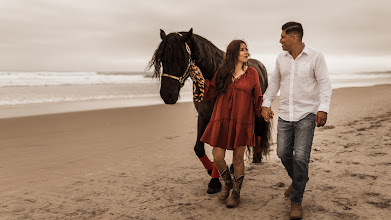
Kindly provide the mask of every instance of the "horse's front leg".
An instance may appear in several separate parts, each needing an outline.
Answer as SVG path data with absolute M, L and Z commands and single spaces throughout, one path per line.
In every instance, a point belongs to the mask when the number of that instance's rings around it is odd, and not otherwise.
M 194 150 L 196 154 L 204 166 L 208 173 L 212 178 L 209 183 L 207 193 L 209 194 L 213 194 L 219 192 L 221 189 L 221 184 L 219 180 L 219 173 L 215 165 L 210 160 L 207 156 L 205 152 L 205 147 L 204 143 L 200 141 L 201 138 L 204 132 L 209 121 L 209 118 L 207 118 L 201 114 L 200 113 L 198 117 L 197 130 L 197 140 L 195 145 Z

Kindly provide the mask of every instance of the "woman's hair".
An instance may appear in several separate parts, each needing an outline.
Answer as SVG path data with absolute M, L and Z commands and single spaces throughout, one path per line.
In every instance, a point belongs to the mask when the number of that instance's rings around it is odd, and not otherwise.
M 226 93 L 228 85 L 232 82 L 233 75 L 235 71 L 235 67 L 237 62 L 238 62 L 238 58 L 240 51 L 240 47 L 241 43 L 248 45 L 242 40 L 233 40 L 227 47 L 227 49 L 224 58 L 220 67 L 217 71 L 216 82 L 216 91 L 218 96 L 222 93 Z

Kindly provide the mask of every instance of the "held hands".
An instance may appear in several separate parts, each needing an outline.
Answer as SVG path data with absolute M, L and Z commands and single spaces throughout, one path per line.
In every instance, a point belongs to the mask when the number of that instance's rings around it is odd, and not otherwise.
M 327 118 L 327 114 L 326 112 L 318 111 L 316 117 L 316 121 L 317 127 L 322 127 L 326 124 Z
M 270 108 L 266 107 L 262 107 L 261 112 L 262 117 L 263 117 L 266 122 L 270 122 L 270 119 L 273 119 L 274 114 L 272 110 Z
M 322 127 L 326 124 L 327 118 L 327 113 L 325 112 L 319 111 L 316 116 L 316 121 L 317 127 Z M 270 122 L 270 119 L 273 119 L 274 114 L 272 110 L 270 108 L 266 107 L 262 107 L 261 114 L 264 119 L 266 122 Z

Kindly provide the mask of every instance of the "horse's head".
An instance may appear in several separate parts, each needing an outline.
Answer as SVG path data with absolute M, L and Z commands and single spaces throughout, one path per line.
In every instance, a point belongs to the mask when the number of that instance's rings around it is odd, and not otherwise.
M 160 95 L 166 104 L 175 104 L 177 101 L 179 96 L 179 92 L 188 76 L 188 71 L 189 65 L 191 61 L 191 51 L 189 47 L 189 43 L 192 37 L 192 28 L 189 32 L 171 33 L 167 35 L 163 30 L 160 30 L 160 36 L 162 40 L 158 48 L 155 52 L 152 59 L 149 63 L 149 68 L 154 66 L 154 77 L 161 78 L 161 82 Z M 162 74 L 160 70 L 162 66 Z

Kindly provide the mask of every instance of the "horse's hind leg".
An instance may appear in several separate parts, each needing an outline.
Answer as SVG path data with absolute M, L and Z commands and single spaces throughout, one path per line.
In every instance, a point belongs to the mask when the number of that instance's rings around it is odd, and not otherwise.
M 208 121 L 204 119 L 200 114 L 198 118 L 197 129 L 197 140 L 195 145 L 194 150 L 196 154 L 204 166 L 208 173 L 212 178 L 209 183 L 207 193 L 209 194 L 213 194 L 219 192 L 221 189 L 221 184 L 219 180 L 219 174 L 215 165 L 209 159 L 205 153 L 205 148 L 204 143 L 200 141 L 200 139 L 206 128 Z

